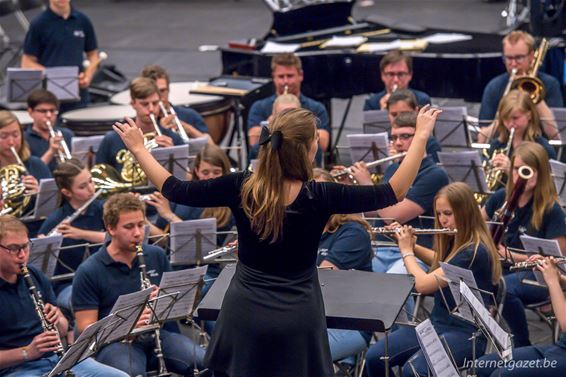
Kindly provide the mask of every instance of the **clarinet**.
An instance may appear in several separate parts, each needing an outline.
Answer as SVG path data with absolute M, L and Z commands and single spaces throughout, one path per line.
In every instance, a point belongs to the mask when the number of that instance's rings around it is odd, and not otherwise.
M 154 331 L 155 348 L 154 349 L 159 364 L 158 377 L 167 377 L 171 375 L 167 370 L 164 359 L 160 336 L 160 329 L 158 325 Z M 148 288 L 152 285 L 147 274 L 145 259 L 143 253 L 143 248 L 141 243 L 136 245 L 136 256 L 138 260 L 140 273 L 141 289 L 144 290 Z
M 41 322 L 44 332 L 56 332 L 59 340 L 55 352 L 59 358 L 62 358 L 65 352 L 59 331 L 56 326 L 48 321 L 44 314 L 45 306 L 41 294 L 38 290 L 34 282 L 26 265 L 22 263 L 20 270 L 33 302 L 37 314 Z M 71 377 L 75 375 L 70 370 L 63 373 L 67 377 Z

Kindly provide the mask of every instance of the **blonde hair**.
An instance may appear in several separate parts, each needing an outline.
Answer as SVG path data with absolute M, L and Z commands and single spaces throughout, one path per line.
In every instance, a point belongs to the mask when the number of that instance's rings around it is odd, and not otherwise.
M 196 172 L 199 168 L 200 163 L 203 161 L 211 165 L 222 168 L 222 175 L 228 174 L 230 170 L 230 162 L 224 151 L 219 146 L 208 144 L 196 155 L 195 164 L 193 170 L 193 180 L 199 180 Z M 228 207 L 208 207 L 203 210 L 200 218 L 216 218 L 218 227 L 224 227 L 230 222 L 232 213 Z
M 129 88 L 131 99 L 133 100 L 140 99 L 144 99 L 154 94 L 155 93 L 159 94 L 159 90 L 155 81 L 148 77 L 138 77 L 131 81 Z
M 19 150 L 17 152 L 22 161 L 26 161 L 30 158 L 31 154 L 29 147 L 24 137 L 23 127 L 16 116 L 12 112 L 5 110 L 0 110 L 0 130 L 10 125 L 14 122 L 18 124 L 20 133 L 20 137 L 21 141 Z
M 504 37 L 502 41 L 503 47 L 507 42 L 507 44 L 514 45 L 521 40 L 523 40 L 527 46 L 529 53 L 535 50 L 535 41 L 532 35 L 526 32 L 517 30 L 511 32 Z
M 288 109 L 276 114 L 268 127 L 272 135 L 276 132 L 281 132 L 281 144 L 279 148 L 274 148 L 271 141 L 261 147 L 259 154 L 257 171 L 244 182 L 241 195 L 243 209 L 251 224 L 251 229 L 263 240 L 268 240 L 272 243 L 276 242 L 282 234 L 285 211 L 286 190 L 284 185 L 286 180 L 294 180 L 305 182 L 312 180 L 312 163 L 308 157 L 309 151 L 315 137 L 317 119 L 312 112 L 302 109 Z
M 554 183 L 551 176 L 551 169 L 546 150 L 540 144 L 533 142 L 523 142 L 515 149 L 511 159 L 511 172 L 514 169 L 516 157 L 520 157 L 523 162 L 537 172 L 537 183 L 534 189 L 533 196 L 533 206 L 532 217 L 530 222 L 534 229 L 538 230 L 542 225 L 545 213 L 551 210 L 555 203 L 558 203 L 559 199 Z M 508 198 L 514 187 L 513 179 L 508 178 L 506 186 L 506 194 Z
M 291 67 L 295 67 L 300 73 L 302 70 L 302 65 L 301 61 L 299 57 L 293 53 L 283 53 L 274 55 L 271 61 L 271 70 L 274 71 L 278 66 Z
M 510 132 L 504 125 L 504 120 L 508 119 L 514 111 L 519 111 L 530 115 L 530 120 L 523 136 L 523 140 L 528 141 L 533 141 L 542 134 L 540 120 L 536 107 L 533 103 L 528 94 L 517 90 L 511 90 L 500 102 L 497 112 L 498 113 L 497 122 L 497 129 L 499 133 L 499 140 L 504 143 L 507 143 Z
M 467 184 L 460 182 L 456 182 L 443 187 L 437 194 L 434 199 L 435 209 L 435 227 L 440 228 L 436 206 L 437 200 L 441 197 L 445 198 L 448 202 L 452 210 L 457 230 L 456 235 L 438 234 L 435 237 L 435 254 L 431 270 L 438 268 L 440 261 L 447 262 L 454 258 L 459 252 L 467 247 L 474 246 L 474 255 L 470 264 L 471 265 L 476 255 L 477 250 L 481 244 L 487 249 L 491 263 L 492 284 L 497 284 L 502 272 L 497 249 L 476 202 L 472 191 Z
M 298 97 L 292 94 L 283 94 L 278 96 L 277 97 L 273 104 L 272 109 L 272 113 L 275 114 L 278 106 L 287 105 L 289 105 L 289 108 L 299 108 L 302 106 Z
M 4 215 L 0 217 L 0 243 L 4 237 L 10 232 L 19 233 L 24 233 L 28 236 L 28 230 L 24 223 L 17 218 L 11 215 Z

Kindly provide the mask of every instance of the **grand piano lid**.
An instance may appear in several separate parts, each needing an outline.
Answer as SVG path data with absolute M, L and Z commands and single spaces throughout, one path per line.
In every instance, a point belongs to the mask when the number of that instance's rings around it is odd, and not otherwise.
M 355 0 L 264 0 L 264 3 L 273 11 L 273 21 L 271 30 L 264 39 L 314 31 L 352 24 L 352 10 Z

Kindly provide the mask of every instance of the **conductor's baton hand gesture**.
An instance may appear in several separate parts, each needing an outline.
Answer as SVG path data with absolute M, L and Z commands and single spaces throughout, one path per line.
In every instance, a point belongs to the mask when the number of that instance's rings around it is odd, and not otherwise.
M 129 150 L 135 155 L 139 151 L 145 149 L 144 141 L 144 137 L 142 131 L 135 123 L 132 119 L 126 117 L 124 123 L 116 122 L 113 126 L 113 128 L 120 137 L 124 143 L 128 150 Z
M 416 122 L 416 134 L 423 138 L 428 139 L 431 135 L 435 125 L 437 119 L 442 110 L 434 108 L 429 105 L 424 105 L 419 111 Z

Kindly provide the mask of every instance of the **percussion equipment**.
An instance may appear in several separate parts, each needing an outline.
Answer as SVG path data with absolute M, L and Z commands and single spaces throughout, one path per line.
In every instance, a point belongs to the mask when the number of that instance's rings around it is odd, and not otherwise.
M 135 111 L 131 106 L 127 105 L 119 106 L 108 105 L 104 106 L 91 107 L 70 111 L 61 115 L 62 119 L 65 126 L 73 131 L 76 136 L 87 136 L 102 135 L 111 130 L 114 123 L 118 121 L 123 121 L 125 117 L 135 118 Z

